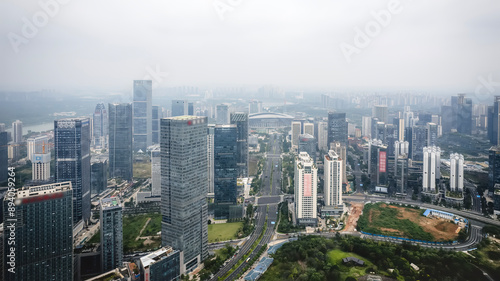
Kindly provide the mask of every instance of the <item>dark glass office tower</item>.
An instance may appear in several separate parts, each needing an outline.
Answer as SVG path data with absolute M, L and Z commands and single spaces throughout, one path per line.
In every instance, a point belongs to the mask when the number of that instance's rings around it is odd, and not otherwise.
M 108 164 L 108 160 L 104 159 L 92 159 L 91 164 L 91 195 L 97 195 L 104 191 L 107 187 L 107 183 L 108 175 L 107 177 Z
M 499 145 L 500 143 L 500 133 L 499 135 L 500 129 L 499 131 L 500 125 L 500 96 L 495 96 L 493 106 L 489 106 L 488 109 L 488 115 L 487 119 L 488 125 L 487 124 L 488 133 L 488 137 L 490 141 L 491 144 L 495 145 Z
M 8 136 L 7 132 L 0 132 L 0 183 L 7 181 L 7 177 L 8 159 Z
M 231 123 L 236 125 L 237 129 L 237 155 L 238 173 L 238 177 L 248 177 L 248 160 L 249 156 L 248 143 L 248 113 L 236 112 L 238 113 L 231 113 L 230 119 Z
M 299 154 L 302 152 L 307 152 L 313 161 L 313 163 L 316 163 L 316 140 L 312 135 L 308 134 L 300 134 L 299 137 L 299 141 L 298 150 Z
M 237 136 L 238 134 L 236 125 L 217 125 L 214 130 L 214 201 L 215 205 L 214 216 L 218 219 L 229 219 L 229 209 L 231 205 L 236 205 L 237 199 L 237 178 L 238 174 L 237 155 Z
M 133 174 L 133 166 L 132 157 L 133 153 L 132 148 L 132 108 L 131 104 L 125 103 L 120 104 L 109 104 L 109 170 L 110 178 L 121 178 L 125 180 L 132 180 Z
M 347 147 L 348 145 L 348 124 L 346 118 L 346 113 L 334 113 L 330 112 L 328 115 L 328 148 L 332 142 L 339 142 Z
M 4 237 L 15 237 L 15 245 L 9 244 L 9 239 L 4 239 L 3 243 L 5 251 L 3 252 L 4 268 L 4 280 L 11 281 L 38 280 L 42 281 L 57 280 L 73 280 L 73 199 L 71 181 L 51 184 L 21 188 L 13 194 L 6 196 L 3 202 L 4 214 L 4 223 L 3 227 Z M 13 267 L 8 263 L 13 253 L 15 257 L 15 274 L 8 270 Z M 14 206 L 15 210 L 9 212 L 10 202 L 17 202 Z M 11 218 L 10 213 L 16 214 Z M 13 247 L 14 251 L 9 250 Z
M 56 182 L 60 182 L 71 181 L 72 185 L 74 202 L 73 205 L 73 219 L 75 227 L 82 221 L 87 221 L 90 217 L 90 179 L 91 175 L 90 170 L 90 122 L 89 118 L 69 118 L 54 121 L 55 162 L 56 166 L 55 171 L 55 178 Z
M 229 114 L 229 106 L 225 104 L 221 104 L 216 106 L 216 124 L 223 124 L 221 125 L 229 124 L 228 120 Z
M 500 183 L 500 146 L 495 146 L 490 148 L 489 153 L 489 191 L 491 195 L 492 193 L 493 195 L 495 183 L 496 184 Z
M 181 273 L 188 272 L 199 266 L 208 255 L 208 235 L 207 231 L 208 209 L 206 198 L 208 186 L 207 165 L 207 117 L 185 116 L 174 117 L 161 119 L 161 136 L 160 140 L 161 152 L 161 181 L 162 241 L 163 246 L 171 246 L 175 249 L 183 252 L 184 261 L 181 265 Z
M 133 93 L 133 135 L 134 151 L 142 150 L 145 153 L 146 148 L 152 144 L 152 80 L 134 80 Z

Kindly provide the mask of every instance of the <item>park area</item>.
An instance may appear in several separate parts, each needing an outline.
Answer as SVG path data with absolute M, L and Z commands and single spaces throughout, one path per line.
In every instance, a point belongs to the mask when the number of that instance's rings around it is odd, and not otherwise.
M 368 204 L 364 205 L 363 213 L 359 218 L 357 224 L 358 230 L 374 234 L 380 234 L 390 236 L 401 237 L 425 241 L 452 241 L 456 239 L 460 230 L 459 226 L 449 220 L 433 217 L 427 217 L 423 216 L 424 210 L 410 207 L 406 207 L 382 203 Z
M 236 239 L 239 229 L 243 227 L 243 222 L 234 222 L 230 223 L 224 223 L 212 224 L 208 225 L 208 241 L 209 243 L 225 241 L 229 240 Z

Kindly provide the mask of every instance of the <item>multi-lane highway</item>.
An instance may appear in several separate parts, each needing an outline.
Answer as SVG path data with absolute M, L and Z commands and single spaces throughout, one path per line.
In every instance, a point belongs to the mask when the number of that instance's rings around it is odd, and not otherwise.
M 266 199 L 257 201 L 256 222 L 254 231 L 232 259 L 215 274 L 211 280 L 216 280 L 226 274 L 241 260 L 249 253 L 248 257 L 227 277 L 223 280 L 235 280 L 248 264 L 247 260 L 252 260 L 258 253 L 262 247 L 270 242 L 275 232 L 275 225 L 277 221 L 277 214 L 278 208 L 277 203 L 280 203 L 281 183 L 281 136 L 276 134 L 271 134 L 269 143 L 267 147 L 266 160 L 262 174 L 262 180 L 261 193 Z M 266 230 L 262 236 L 261 240 L 252 252 L 250 252 L 252 246 L 261 235 L 265 224 L 267 225 Z

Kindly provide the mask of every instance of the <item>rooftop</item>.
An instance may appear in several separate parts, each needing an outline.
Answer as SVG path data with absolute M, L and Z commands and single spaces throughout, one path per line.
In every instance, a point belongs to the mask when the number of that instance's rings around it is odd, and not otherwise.
M 164 247 L 152 253 L 141 258 L 140 258 L 142 266 L 145 268 L 149 267 L 152 263 L 153 264 L 162 259 L 169 256 L 178 251 L 174 251 L 171 247 Z
M 36 186 L 27 186 L 22 188 L 18 190 L 17 194 L 17 198 L 25 198 L 43 195 L 46 195 L 61 192 L 67 191 L 72 189 L 71 182 L 67 181 L 68 182 L 54 183 Z
M 120 199 L 117 197 L 109 197 L 111 198 L 107 198 L 101 199 L 101 207 L 103 208 L 120 207 Z

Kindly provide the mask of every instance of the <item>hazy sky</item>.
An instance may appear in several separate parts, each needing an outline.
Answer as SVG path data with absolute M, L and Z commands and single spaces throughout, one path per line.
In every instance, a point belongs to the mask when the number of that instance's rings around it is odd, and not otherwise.
M 150 1 L 128 0 L 60 0 L 61 4 L 55 0 L 40 0 L 52 3 L 53 16 L 44 22 L 45 13 L 37 1 L 17 0 L 2 0 L 0 4 L 0 90 L 87 89 L 113 92 L 132 88 L 132 79 L 142 79 L 158 66 L 162 73 L 157 81 L 160 87 L 187 85 L 227 86 L 272 84 L 283 87 L 344 89 L 441 90 L 473 92 L 478 83 L 478 77 L 492 75 L 495 81 L 500 81 L 500 0 L 450 0 L 392 1 L 248 0 L 170 0 Z M 377 30 L 373 13 L 388 9 L 388 5 L 395 5 L 389 22 Z M 373 36 L 368 46 L 355 45 L 356 28 L 364 30 L 369 26 Z M 350 64 L 340 48 L 342 43 L 360 47 L 350 57 Z M 34 31 L 28 27 L 32 24 L 39 30 Z

